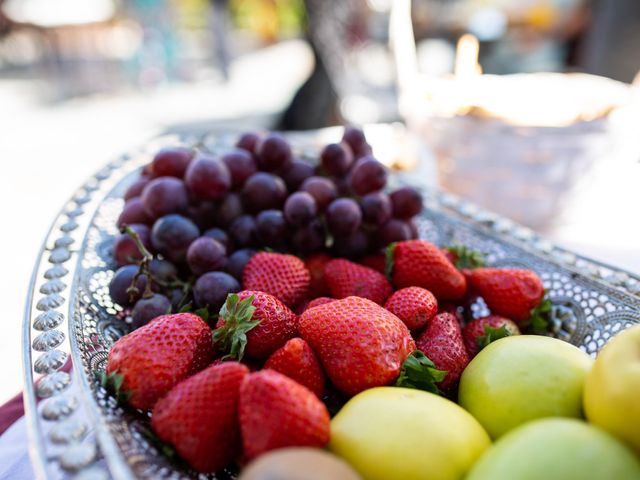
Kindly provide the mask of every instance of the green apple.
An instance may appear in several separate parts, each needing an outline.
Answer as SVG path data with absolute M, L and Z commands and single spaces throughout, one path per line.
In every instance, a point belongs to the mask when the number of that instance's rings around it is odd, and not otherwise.
M 592 369 L 586 380 L 584 396 L 584 406 L 585 414 L 588 420 L 624 440 L 640 454 L 640 325 L 623 331 L 614 337 L 599 353 Z
M 553 338 L 534 335 L 510 336 L 496 341 L 485 348 L 469 363 L 462 375 L 459 388 L 459 404 L 474 416 L 494 439 L 525 422 L 544 417 L 582 417 L 582 397 L 585 378 L 592 366 L 593 359 L 573 345 Z
M 547 418 L 528 423 L 508 433 L 495 443 L 476 463 L 465 480 L 619 480 L 640 480 L 640 461 L 631 449 L 607 432 L 580 420 L 563 418 Z
M 329 448 L 348 462 L 367 480 L 460 480 L 491 443 L 490 438 L 479 423 L 467 412 L 453 402 L 436 395 L 418 390 L 393 387 L 379 387 L 364 391 L 351 399 L 331 421 L 331 437 Z

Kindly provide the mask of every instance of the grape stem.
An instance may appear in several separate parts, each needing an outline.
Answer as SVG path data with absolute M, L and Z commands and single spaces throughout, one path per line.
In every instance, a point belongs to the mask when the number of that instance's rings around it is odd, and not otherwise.
M 134 242 L 137 248 L 143 257 L 139 264 L 139 268 L 132 280 L 131 286 L 127 290 L 131 298 L 138 290 L 136 286 L 138 280 L 142 275 L 146 275 L 147 280 L 145 284 L 145 289 L 142 296 L 144 298 L 149 298 L 154 295 L 151 287 L 152 279 L 149 266 L 154 257 L 144 245 L 139 236 L 129 225 L 123 224 L 120 230 L 121 233 L 129 235 Z

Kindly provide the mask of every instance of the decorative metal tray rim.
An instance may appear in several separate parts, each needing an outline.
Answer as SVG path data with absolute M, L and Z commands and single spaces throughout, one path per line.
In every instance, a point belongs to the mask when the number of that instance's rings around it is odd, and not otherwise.
M 33 470 L 36 478 L 121 479 L 135 478 L 131 465 L 132 459 L 124 456 L 109 428 L 110 417 L 104 413 L 117 408 L 93 389 L 87 360 L 81 356 L 80 335 L 76 322 L 79 314 L 77 306 L 81 293 L 79 285 L 90 229 L 95 228 L 96 216 L 103 202 L 124 179 L 146 162 L 153 151 L 162 145 L 179 142 L 213 150 L 227 147 L 235 132 L 160 137 L 106 165 L 77 190 L 53 222 L 38 255 L 31 279 L 26 301 L 23 328 L 23 364 L 25 384 L 24 399 Z M 421 184 L 425 195 L 425 222 L 440 222 L 473 233 L 489 242 L 496 242 L 524 253 L 529 260 L 542 262 L 567 273 L 568 282 L 578 279 L 585 285 L 591 285 L 595 291 L 604 291 L 615 303 L 629 307 L 619 311 L 607 310 L 604 315 L 622 315 L 622 322 L 640 323 L 640 276 L 576 254 L 556 246 L 530 229 L 479 207 L 454 195 L 438 191 Z M 325 138 L 327 131 L 289 134 L 290 141 L 301 149 L 301 156 L 315 152 L 314 139 Z M 162 478 L 180 478 L 181 474 L 160 468 Z M 398 179 L 416 184 L 419 179 L 398 173 Z M 596 351 L 607 338 L 592 339 Z M 72 373 L 68 372 L 69 361 L 75 366 Z M 431 233 L 423 229 L 421 235 Z M 548 281 L 555 281 L 552 274 Z

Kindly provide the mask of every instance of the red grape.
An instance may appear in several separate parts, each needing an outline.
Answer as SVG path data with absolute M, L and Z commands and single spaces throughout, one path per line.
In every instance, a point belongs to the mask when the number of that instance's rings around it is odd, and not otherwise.
M 172 305 L 170 301 L 166 296 L 156 293 L 155 292 L 152 296 L 138 300 L 135 305 L 131 313 L 133 329 L 136 329 L 146 324 L 158 316 L 170 313 Z
M 337 256 L 351 258 L 358 258 L 364 256 L 369 252 L 370 244 L 370 239 L 368 234 L 361 229 L 355 230 L 355 232 L 348 236 L 336 236 L 334 243 L 333 248 Z
M 185 182 L 191 193 L 201 199 L 218 200 L 224 197 L 231 187 L 231 175 L 227 167 L 224 163 L 209 155 L 199 154 L 190 164 L 185 174 Z
M 390 199 L 388 195 L 382 192 L 373 192 L 363 196 L 360 202 L 364 222 L 375 225 L 379 225 L 388 221 L 392 215 L 392 207 Z
M 134 279 L 139 270 L 138 265 L 127 265 L 118 269 L 115 273 L 109 285 L 109 294 L 113 302 L 118 304 L 123 307 L 129 307 L 142 296 L 146 287 L 147 277 L 144 275 L 139 276 L 135 284 L 136 291 L 130 293 L 128 290 L 132 285 Z
M 208 272 L 198 278 L 193 289 L 193 294 L 197 307 L 208 307 L 212 312 L 217 313 L 222 306 L 226 299 L 228 294 L 240 291 L 241 287 L 237 280 L 229 274 L 222 272 Z
M 232 183 L 232 188 L 237 189 L 242 187 L 247 179 L 257 171 L 257 167 L 252 154 L 242 149 L 235 149 L 221 157 L 227 167 L 231 175 Z
M 212 238 L 203 236 L 195 240 L 190 244 L 186 255 L 187 263 L 192 272 L 196 275 L 201 275 L 207 272 L 218 270 L 224 267 L 226 263 L 226 250 L 224 246 Z
M 207 230 L 203 234 L 203 236 L 212 238 L 217 241 L 225 247 L 225 251 L 227 255 L 230 254 L 233 249 L 232 243 L 230 239 L 228 234 L 223 229 L 217 228 L 212 228 Z
M 275 133 L 271 133 L 261 140 L 257 148 L 257 159 L 258 167 L 262 170 L 274 171 L 283 166 L 291 161 L 292 154 L 291 149 L 287 141 L 279 134 Z
M 331 203 L 327 208 L 326 217 L 329 230 L 335 236 L 346 236 L 350 235 L 357 230 L 361 223 L 362 215 L 360 208 L 356 202 L 349 198 L 339 198 Z
M 341 176 L 347 174 L 351 167 L 353 162 L 353 154 L 349 146 L 345 143 L 334 143 L 326 146 L 321 153 L 321 164 L 326 173 L 333 176 Z
M 364 133 L 360 128 L 354 127 L 346 127 L 343 134 L 343 141 L 348 144 L 351 149 L 353 153 L 355 158 L 359 158 L 365 155 L 371 154 L 371 147 L 367 142 Z
M 187 218 L 177 214 L 169 214 L 158 219 L 154 224 L 151 233 L 151 242 L 155 250 L 173 262 L 179 263 L 183 261 L 189 246 L 199 235 L 199 229 L 192 221 Z
M 196 223 L 201 230 L 207 229 L 213 225 L 217 208 L 217 202 L 211 201 L 200 201 L 194 205 L 190 205 L 187 209 L 187 216 Z
M 411 229 L 407 223 L 398 219 L 392 218 L 381 227 L 378 233 L 379 246 L 383 248 L 394 242 L 408 240 L 412 238 L 412 234 Z
M 126 233 L 122 233 L 115 239 L 113 249 L 114 258 L 119 266 L 135 263 L 142 260 L 143 256 L 136 245 L 132 237 Z M 143 245 L 148 249 L 151 247 L 150 240 L 150 231 L 148 226 L 141 224 L 131 224 L 129 226 L 138 236 Z
M 255 220 L 256 226 L 256 233 L 257 239 L 261 245 L 272 248 L 278 248 L 286 245 L 287 235 L 287 224 L 281 210 L 263 210 L 257 215 Z
M 189 148 L 179 147 L 167 147 L 160 150 L 155 156 L 151 164 L 151 172 L 154 177 L 172 176 L 171 177 L 183 178 L 188 166 L 195 153 Z
M 126 202 L 120 215 L 116 223 L 118 227 L 120 227 L 125 224 L 145 224 L 149 225 L 153 223 L 153 219 L 146 211 L 141 199 L 139 197 L 135 197 Z
M 357 161 L 350 176 L 350 183 L 353 190 L 357 195 L 364 195 L 368 193 L 382 189 L 386 185 L 387 177 L 387 170 L 383 165 L 371 156 L 366 156 Z
M 236 144 L 236 147 L 247 151 L 255 155 L 256 150 L 261 138 L 258 133 L 251 132 L 247 132 L 242 134 Z
M 297 229 L 292 236 L 292 242 L 295 249 L 299 252 L 305 254 L 312 253 L 321 250 L 325 245 L 325 240 L 326 236 L 325 229 L 322 222 L 317 218 L 312 220 L 308 224 Z
M 159 289 L 162 287 L 161 283 L 165 283 L 173 281 L 177 279 L 178 273 L 176 268 L 170 261 L 154 258 L 149 264 L 149 271 L 152 278 L 152 287 L 155 289 Z
M 242 198 L 240 194 L 235 192 L 230 193 L 219 203 L 214 215 L 215 223 L 221 227 L 228 227 L 233 221 L 244 213 Z
M 295 226 L 300 226 L 306 224 L 317 215 L 317 205 L 315 199 L 308 192 L 302 191 L 300 192 L 296 192 L 289 196 L 286 201 L 284 207 L 284 216 L 289 224 Z
M 150 182 L 150 178 L 146 176 L 140 176 L 126 191 L 124 197 L 125 201 L 128 201 L 133 198 L 140 196 L 144 187 Z
M 315 200 L 317 205 L 318 211 L 322 211 L 333 201 L 337 198 L 337 191 L 334 183 L 330 180 L 326 178 L 317 176 L 313 176 L 305 180 L 301 186 L 301 190 L 309 193 Z
M 242 215 L 233 221 L 229 227 L 228 232 L 230 235 L 236 246 L 241 247 L 251 246 L 255 244 L 256 233 L 255 231 L 256 227 L 254 218 L 250 215 Z
M 245 249 L 240 249 L 234 252 L 229 258 L 226 265 L 225 270 L 235 278 L 239 281 L 242 281 L 242 278 L 244 267 L 251 257 L 258 251 L 253 249 L 247 248 L 243 248 Z
M 398 218 L 403 219 L 408 219 L 418 214 L 422 209 L 423 200 L 421 195 L 415 188 L 409 187 L 402 187 L 391 193 L 391 199 L 393 210 L 393 215 Z
M 287 195 L 287 190 L 284 181 L 279 177 L 270 173 L 258 172 L 250 177 L 245 183 L 242 192 L 243 202 L 250 212 L 258 212 L 262 210 L 281 208 Z
M 306 179 L 314 175 L 315 171 L 314 167 L 308 163 L 301 160 L 294 160 L 284 168 L 279 171 L 279 174 L 284 181 L 289 191 L 294 191 L 298 189 Z
M 189 202 L 187 189 L 183 181 L 173 177 L 160 177 L 151 181 L 144 187 L 141 198 L 144 207 L 149 216 L 156 218 L 172 213 L 180 213 L 186 210 Z

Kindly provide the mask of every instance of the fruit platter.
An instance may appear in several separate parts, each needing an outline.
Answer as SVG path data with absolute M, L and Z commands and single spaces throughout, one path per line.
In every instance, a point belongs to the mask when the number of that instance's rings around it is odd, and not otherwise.
M 70 199 L 52 225 L 35 266 L 25 312 L 24 337 L 25 403 L 34 471 L 38 478 L 128 479 L 149 478 L 394 480 L 399 479 L 640 478 L 640 379 L 637 356 L 640 340 L 640 277 L 558 248 L 531 230 L 432 187 L 424 175 L 392 169 L 376 159 L 376 136 L 353 126 L 296 134 L 224 132 L 161 137 L 113 161 L 87 181 Z

